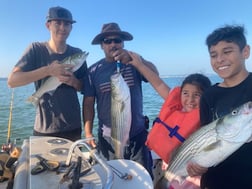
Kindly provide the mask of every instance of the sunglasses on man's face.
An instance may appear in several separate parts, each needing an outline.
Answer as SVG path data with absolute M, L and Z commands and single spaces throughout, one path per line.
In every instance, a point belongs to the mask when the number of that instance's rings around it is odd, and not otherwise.
M 113 42 L 116 44 L 122 43 L 122 39 L 118 38 L 104 38 L 103 41 L 104 44 L 111 44 Z

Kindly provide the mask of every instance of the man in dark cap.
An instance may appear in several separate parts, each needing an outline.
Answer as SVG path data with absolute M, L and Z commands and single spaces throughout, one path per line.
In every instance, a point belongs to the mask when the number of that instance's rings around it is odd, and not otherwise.
M 54 136 L 66 138 L 72 140 L 76 140 L 81 138 L 81 114 L 79 101 L 76 92 L 81 90 L 84 77 L 86 76 L 87 68 L 86 61 L 79 70 L 73 73 L 68 69 L 73 66 L 65 64 L 59 64 L 59 62 L 65 58 L 74 54 L 82 52 L 82 50 L 71 46 L 66 43 L 68 37 L 72 29 L 72 24 L 75 23 L 69 10 L 61 7 L 53 7 L 49 9 L 46 19 L 46 26 L 50 33 L 50 37 L 49 41 L 43 42 L 35 42 L 30 45 L 15 66 L 8 79 L 8 85 L 11 87 L 16 87 L 28 84 L 34 82 L 37 91 L 49 76 L 55 76 L 62 84 L 52 93 L 44 93 L 41 97 L 36 108 L 36 115 L 34 127 L 34 135 L 39 136 Z
M 97 103 L 97 115 L 99 120 L 98 137 L 98 149 L 106 159 L 114 159 L 114 150 L 110 141 L 106 139 L 104 129 L 107 128 L 111 128 L 111 118 L 110 114 L 111 106 L 111 94 L 110 77 L 118 71 L 118 61 L 120 66 L 119 70 L 130 89 L 131 103 L 132 119 L 129 137 L 129 145 L 125 151 L 124 158 L 133 160 L 143 165 L 149 172 L 152 175 L 151 167 L 152 159 L 149 151 L 145 144 L 148 132 L 145 123 L 145 117 L 143 114 L 143 104 L 142 87 L 141 85 L 142 81 L 146 81 L 144 73 L 140 69 L 135 67 L 130 63 L 132 59 L 131 52 L 124 49 L 124 41 L 129 41 L 133 39 L 133 36 L 129 33 L 121 30 L 117 23 L 109 23 L 103 25 L 101 33 L 99 34 L 93 39 L 92 44 L 99 44 L 105 53 L 105 57 L 89 67 L 89 78 L 85 84 L 83 108 L 85 131 L 86 138 L 93 137 L 92 129 L 95 109 L 94 111 L 95 100 Z M 153 74 L 158 74 L 156 67 L 151 63 L 141 58 L 144 65 L 151 69 Z M 95 140 L 89 142 L 91 146 L 96 147 Z

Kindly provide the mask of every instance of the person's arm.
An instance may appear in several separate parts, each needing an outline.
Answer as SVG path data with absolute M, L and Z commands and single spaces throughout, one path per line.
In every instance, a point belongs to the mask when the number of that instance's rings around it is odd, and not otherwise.
M 209 118 L 213 118 L 212 117 L 209 111 L 210 109 L 207 104 L 205 99 L 204 92 L 200 100 L 200 116 L 201 126 L 205 126 L 205 124 L 211 122 Z M 208 168 L 204 167 L 201 166 L 193 162 L 189 162 L 187 166 L 187 171 L 190 177 L 191 176 L 200 176 L 207 172 Z
M 69 81 L 72 83 L 67 85 L 69 85 L 73 87 L 78 91 L 81 91 L 83 84 L 80 80 L 75 77 L 74 75 L 74 73 Z
M 59 81 L 63 83 L 73 87 L 73 89 L 74 87 L 76 91 L 81 91 L 83 84 L 83 82 L 75 77 L 75 75 L 71 72 L 70 72 L 66 75 L 61 76 L 57 79 L 59 79 Z
M 88 138 L 94 137 L 92 133 L 93 128 L 94 114 L 95 116 L 94 110 L 95 98 L 93 97 L 85 97 L 84 95 L 83 102 L 83 119 L 84 125 L 85 137 Z M 91 146 L 92 147 L 96 147 L 96 145 L 95 140 L 92 140 L 88 142 Z
M 11 73 L 8 78 L 8 84 L 11 88 L 20 86 L 25 85 L 44 78 L 50 76 L 54 76 L 58 78 L 60 82 L 67 84 L 77 89 L 75 90 L 80 90 L 82 86 L 81 80 L 80 82 L 69 69 L 72 68 L 72 65 L 66 64 L 60 64 L 56 61 L 48 66 L 44 66 L 34 70 L 25 72 L 19 67 L 14 67 L 13 71 Z
M 118 61 L 118 59 L 121 63 L 126 64 L 131 63 L 132 65 L 132 59 L 133 59 L 132 55 L 137 53 L 135 53 L 131 52 L 126 50 L 127 49 L 119 49 L 115 50 L 113 54 L 115 61 Z M 157 69 L 154 64 L 153 64 L 150 62 L 143 60 L 144 64 L 155 73 L 158 75 L 159 74 Z
M 150 62 L 145 60 L 135 53 L 136 56 L 139 56 L 140 59 L 144 65 L 157 75 L 159 76 L 159 73 L 156 67 L 153 63 Z M 129 53 L 132 55 L 131 53 L 134 53 L 132 52 Z M 147 72 L 142 72 L 145 73 Z
M 49 76 L 49 67 L 47 66 L 43 67 L 42 67 L 33 71 L 25 72 L 22 71 L 21 68 L 17 67 L 14 67 L 14 68 L 10 74 L 8 78 L 8 83 L 9 87 L 13 88 L 16 87 L 28 84 L 35 81 L 39 80 L 48 76 Z
M 170 91 L 170 87 L 166 85 L 166 83 L 159 77 L 158 72 L 155 66 L 151 63 L 143 59 L 138 55 L 136 53 L 130 52 L 129 53 L 132 59 L 132 61 L 128 62 L 131 64 L 147 79 L 153 87 L 159 94 L 163 99 L 165 99 L 167 98 Z

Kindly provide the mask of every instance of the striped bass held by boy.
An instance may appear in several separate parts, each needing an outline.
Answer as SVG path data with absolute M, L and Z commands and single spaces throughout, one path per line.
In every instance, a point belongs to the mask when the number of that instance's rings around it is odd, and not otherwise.
M 186 168 L 188 162 L 192 162 L 197 164 L 203 167 L 211 167 L 217 165 L 241 147 L 245 143 L 250 142 L 252 138 L 252 102 L 248 102 L 235 109 L 230 113 L 223 117 L 216 120 L 201 128 L 191 135 L 176 151 L 169 164 L 167 171 L 165 172 L 164 179 L 170 181 L 174 179 L 178 180 L 182 184 L 184 180 L 188 175 Z
M 130 90 L 127 84 L 124 80 L 121 74 L 119 72 L 111 76 L 111 134 L 112 146 L 115 152 L 115 159 L 120 159 L 124 158 L 124 150 L 128 143 L 132 117 L 131 112 L 131 101 Z
M 50 76 L 40 87 L 34 94 L 27 99 L 27 101 L 33 103 L 31 104 L 37 105 L 40 98 L 44 93 L 51 92 L 55 90 L 56 90 L 56 88 L 62 84 L 56 77 Z M 74 72 L 78 70 L 84 63 L 85 62 L 88 55 L 88 53 L 84 51 L 83 52 L 74 54 L 74 55 L 68 57 L 61 61 L 60 60 L 60 64 L 67 64 L 74 65 L 74 67 L 70 70 L 68 71 Z

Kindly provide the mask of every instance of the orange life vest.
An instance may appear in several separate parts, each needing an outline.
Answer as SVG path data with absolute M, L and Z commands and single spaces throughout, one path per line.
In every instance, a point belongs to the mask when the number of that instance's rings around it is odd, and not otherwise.
M 181 145 L 184 140 L 189 137 L 190 134 L 200 127 L 199 109 L 195 109 L 189 112 L 182 112 L 181 97 L 180 91 L 180 87 L 175 87 L 168 96 L 163 105 L 161 109 L 158 117 L 154 120 L 152 129 L 150 131 L 147 138 L 146 145 L 157 154 L 159 155 L 161 159 L 168 163 L 171 157 L 172 152 Z

